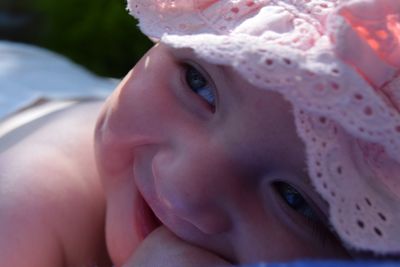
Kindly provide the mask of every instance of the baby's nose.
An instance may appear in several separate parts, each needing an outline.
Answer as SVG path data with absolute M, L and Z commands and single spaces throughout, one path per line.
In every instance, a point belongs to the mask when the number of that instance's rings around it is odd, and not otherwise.
M 156 191 L 158 192 L 158 197 L 164 207 L 173 214 L 189 222 L 206 235 L 219 234 L 226 231 L 231 228 L 231 220 L 228 207 L 233 187 L 236 187 L 236 183 L 230 180 L 235 178 L 229 171 L 233 169 L 227 163 L 223 163 L 220 153 L 214 153 L 205 145 L 201 148 L 191 144 L 184 147 L 175 147 L 159 151 L 153 159 L 152 166 L 155 182 Z M 193 140 L 194 143 L 200 140 Z

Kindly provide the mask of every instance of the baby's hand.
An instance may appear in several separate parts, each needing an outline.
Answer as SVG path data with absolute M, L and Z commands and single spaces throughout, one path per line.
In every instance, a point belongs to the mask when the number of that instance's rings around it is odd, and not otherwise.
M 229 263 L 218 256 L 200 248 L 189 244 L 180 239 L 164 227 L 160 227 L 151 233 L 142 243 L 131 258 L 123 267 L 202 267 L 227 266 L 231 266 Z

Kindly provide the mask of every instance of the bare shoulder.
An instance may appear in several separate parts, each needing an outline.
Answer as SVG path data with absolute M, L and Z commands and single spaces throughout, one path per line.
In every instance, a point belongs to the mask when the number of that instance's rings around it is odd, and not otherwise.
M 0 155 L 0 266 L 80 266 L 91 263 L 101 264 L 106 257 L 104 241 L 104 198 L 102 189 L 95 165 L 93 149 L 93 131 L 101 103 L 89 103 L 79 105 L 47 118 L 43 121 L 22 139 Z

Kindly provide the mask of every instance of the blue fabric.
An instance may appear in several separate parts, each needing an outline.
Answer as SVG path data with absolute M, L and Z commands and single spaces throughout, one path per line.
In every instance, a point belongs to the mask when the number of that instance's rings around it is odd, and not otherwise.
M 36 100 L 42 98 L 61 100 L 87 98 L 106 98 L 116 86 L 119 81 L 107 78 L 98 77 L 64 57 L 44 49 L 29 45 L 4 41 L 0 40 L 0 119 L 11 114 L 17 110 L 31 104 Z
M 396 262 L 393 261 L 389 262 L 378 261 L 374 262 L 370 261 L 297 261 L 299 262 L 285 263 L 264 263 L 249 265 L 244 265 L 240 267 L 400 267 L 400 261 Z

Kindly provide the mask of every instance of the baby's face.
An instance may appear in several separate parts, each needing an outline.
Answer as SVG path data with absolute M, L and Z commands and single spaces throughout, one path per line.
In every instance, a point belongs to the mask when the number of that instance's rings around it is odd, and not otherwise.
M 107 196 L 107 242 L 113 260 L 118 264 L 126 260 L 140 241 L 158 225 L 148 206 L 163 224 L 183 240 L 212 251 L 233 262 L 281 261 L 302 258 L 332 258 L 345 257 L 344 249 L 328 230 L 326 223 L 327 206 L 314 191 L 307 178 L 304 147 L 296 133 L 290 105 L 278 94 L 258 89 L 250 85 L 230 68 L 212 65 L 197 59 L 190 50 L 172 50 L 163 45 L 156 45 L 126 77 L 107 102 L 98 123 L 96 135 L 97 157 Z

